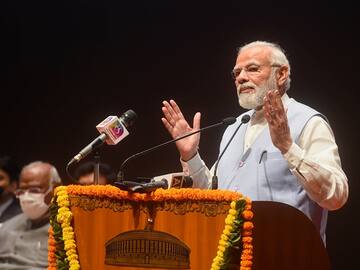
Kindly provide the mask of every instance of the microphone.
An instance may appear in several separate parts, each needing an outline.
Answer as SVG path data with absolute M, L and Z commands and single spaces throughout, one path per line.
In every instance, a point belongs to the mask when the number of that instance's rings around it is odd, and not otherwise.
M 193 184 L 193 179 L 189 176 L 187 176 L 182 172 L 178 173 L 171 173 L 154 177 L 150 180 L 147 184 L 155 182 L 158 182 L 166 180 L 168 184 L 168 189 L 173 188 L 179 189 L 182 188 L 192 188 Z M 125 191 L 133 191 L 134 187 L 144 185 L 145 183 L 143 182 L 127 181 L 124 181 L 120 182 L 114 182 L 114 185 Z M 149 178 L 145 178 L 143 179 L 147 179 Z
M 208 129 L 216 127 L 225 125 L 227 126 L 232 124 L 236 122 L 236 118 L 234 117 L 227 117 L 220 122 L 200 129 L 181 136 L 175 139 L 170 140 L 161 144 L 155 146 L 141 152 L 135 154 L 127 158 L 121 165 L 117 176 L 117 180 L 120 182 L 124 181 L 124 176 L 123 169 L 125 165 L 128 162 L 136 158 L 144 155 L 157 149 L 187 137 L 198 133 Z
M 165 179 L 163 179 L 159 181 L 153 181 L 149 183 L 140 184 L 133 186 L 129 187 L 129 190 L 133 192 L 144 193 L 148 193 L 160 188 L 167 189 L 168 189 L 168 181 Z
M 180 175 L 179 176 L 173 175 L 171 181 L 171 183 L 169 188 L 192 188 L 193 184 L 193 180 L 190 176 Z
M 166 179 L 167 180 L 169 184 L 169 188 L 178 188 L 176 189 L 185 188 L 192 188 L 193 184 L 193 180 L 190 176 L 184 175 L 184 172 L 178 172 L 176 173 L 171 173 L 158 176 L 155 177 L 151 180 L 154 181 L 158 181 L 164 179 Z
M 212 189 L 217 189 L 218 187 L 218 178 L 216 174 L 218 165 L 221 158 L 224 154 L 228 147 L 238 131 L 242 124 L 248 123 L 250 119 L 250 115 L 246 114 L 242 116 L 240 125 L 238 126 L 233 134 L 226 145 L 223 150 L 220 154 L 215 164 L 213 177 L 212 178 Z
M 136 113 L 132 110 L 128 110 L 118 118 L 117 116 L 110 116 L 101 122 L 96 126 L 97 129 L 101 134 L 85 147 L 75 156 L 71 160 L 68 164 L 67 167 L 74 163 L 77 163 L 88 155 L 94 150 L 102 146 L 105 141 L 109 145 L 115 145 L 129 135 L 128 128 L 133 125 L 137 117 Z

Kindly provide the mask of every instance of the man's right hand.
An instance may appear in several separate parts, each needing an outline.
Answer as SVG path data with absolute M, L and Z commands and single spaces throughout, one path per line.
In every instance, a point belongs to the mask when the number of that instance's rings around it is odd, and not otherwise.
M 200 129 L 200 121 L 201 115 L 199 111 L 194 115 L 193 122 L 193 127 L 191 127 L 185 119 L 180 109 L 174 100 L 168 101 L 163 101 L 163 105 L 162 109 L 164 117 L 161 119 L 164 125 L 171 135 L 173 139 L 175 139 L 181 136 Z M 182 161 L 188 161 L 197 154 L 200 138 L 200 133 L 198 133 L 180 140 L 176 141 L 176 145 L 180 154 Z

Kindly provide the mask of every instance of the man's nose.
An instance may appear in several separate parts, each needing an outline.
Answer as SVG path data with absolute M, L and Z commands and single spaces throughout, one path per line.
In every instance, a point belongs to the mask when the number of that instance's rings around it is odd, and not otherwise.
M 250 80 L 249 79 L 249 78 L 245 70 L 243 69 L 242 69 L 235 79 L 238 84 L 242 84 Z

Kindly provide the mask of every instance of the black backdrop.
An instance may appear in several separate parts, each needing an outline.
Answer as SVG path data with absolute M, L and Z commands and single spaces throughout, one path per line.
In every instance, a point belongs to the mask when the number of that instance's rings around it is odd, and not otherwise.
M 116 168 L 130 155 L 170 139 L 160 120 L 162 100 L 174 98 L 181 106 L 189 121 L 197 110 L 202 112 L 202 126 L 214 123 L 228 116 L 236 116 L 242 112 L 237 102 L 236 93 L 230 74 L 236 55 L 236 48 L 246 42 L 257 40 L 267 40 L 280 43 L 285 49 L 292 67 L 292 85 L 289 95 L 319 110 L 328 117 L 336 137 L 344 169 L 349 179 L 350 197 L 346 207 L 330 213 L 328 225 L 328 248 L 334 269 L 355 269 L 359 265 L 353 257 L 358 246 L 357 225 L 360 206 L 355 194 L 359 192 L 358 153 L 358 130 L 359 118 L 356 95 L 359 70 L 359 54 L 356 40 L 358 33 L 356 9 L 344 1 L 336 5 L 326 3 L 310 4 L 303 2 L 291 7 L 268 2 L 247 4 L 242 1 L 225 1 L 221 3 L 201 1 L 132 1 L 37 1 L 7 0 L 0 3 L 1 25 L 1 130 L 0 152 L 12 155 L 23 164 L 36 160 L 50 161 L 58 168 L 64 181 L 68 181 L 64 167 L 71 157 L 98 135 L 95 126 L 108 115 L 119 115 L 132 108 L 139 118 L 130 136 L 116 146 L 106 146 L 102 148 L 101 158 Z M 143 176 L 152 176 L 180 170 L 176 148 L 172 145 L 129 162 L 124 173 L 127 179 Z M 200 150 L 205 161 L 209 164 L 215 162 L 222 129 L 215 129 L 202 134 Z

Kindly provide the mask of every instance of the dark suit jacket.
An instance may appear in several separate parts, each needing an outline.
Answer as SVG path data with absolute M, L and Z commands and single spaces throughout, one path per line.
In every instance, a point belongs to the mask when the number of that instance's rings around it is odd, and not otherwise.
M 18 214 L 22 213 L 22 210 L 18 199 L 14 197 L 12 202 L 5 210 L 0 217 L 0 223 L 2 223 Z

